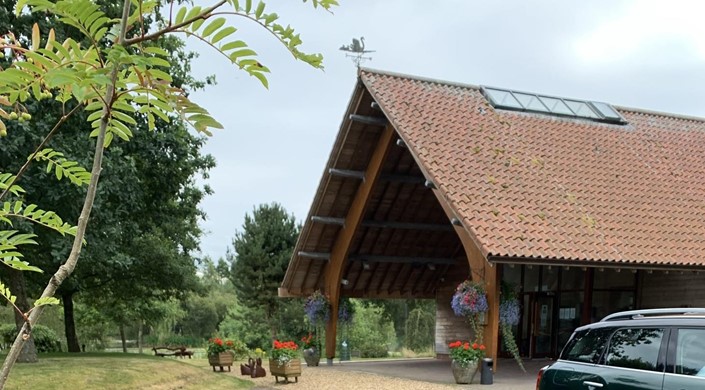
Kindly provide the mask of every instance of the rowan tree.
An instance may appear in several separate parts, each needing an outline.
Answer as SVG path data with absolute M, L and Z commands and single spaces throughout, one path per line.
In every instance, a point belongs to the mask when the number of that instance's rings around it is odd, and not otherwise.
M 115 4 L 121 16 L 113 19 L 91 0 L 18 0 L 15 10 L 16 15 L 28 12 L 47 18 L 56 18 L 65 25 L 78 30 L 90 44 L 85 45 L 70 37 L 59 41 L 55 30 L 44 31 L 37 22 L 30 32 L 8 32 L 0 43 L 0 51 L 12 61 L 0 71 L 0 136 L 15 136 L 7 133 L 6 120 L 32 124 L 32 102 L 51 98 L 62 105 L 62 115 L 35 150 L 27 158 L 27 162 L 16 172 L 0 172 L 0 224 L 0 260 L 7 266 L 24 271 L 41 271 L 22 259 L 22 246 L 34 244 L 36 235 L 12 228 L 18 219 L 74 237 L 67 258 L 52 277 L 41 295 L 27 311 L 17 308 L 25 322 L 4 362 L 0 375 L 0 388 L 4 387 L 11 368 L 45 305 L 59 303 L 54 295 L 63 282 L 73 273 L 84 245 L 84 239 L 96 196 L 103 163 L 104 150 L 115 142 L 126 142 L 133 138 L 138 115 L 144 118 L 150 130 L 155 130 L 157 121 L 183 120 L 199 132 L 210 134 L 210 129 L 223 127 L 205 109 L 190 100 L 186 91 L 174 84 L 174 78 L 168 72 L 171 66 L 168 53 L 154 42 L 167 35 L 177 34 L 202 40 L 228 61 L 257 79 L 266 87 L 268 68 L 259 61 L 256 53 L 244 41 L 237 39 L 237 28 L 228 24 L 228 17 L 249 19 L 271 32 L 295 57 L 315 67 L 321 67 L 322 55 L 301 52 L 301 38 L 291 27 L 280 24 L 276 13 L 266 11 L 265 2 L 221 0 L 208 7 L 163 3 L 157 0 L 124 0 L 122 6 Z M 43 164 L 58 180 L 67 179 L 74 185 L 87 187 L 76 225 L 66 222 L 56 213 L 24 201 L 20 179 L 34 162 Z M 61 151 L 46 147 L 53 136 L 77 111 L 85 111 L 92 130 L 87 136 L 94 137 L 95 147 L 90 170 L 85 169 Z M 329 10 L 338 3 L 334 0 L 311 0 L 312 5 Z M 146 28 L 157 13 L 167 15 L 165 22 L 153 29 Z M 13 293 L 2 284 L 0 292 L 12 305 L 15 300 Z

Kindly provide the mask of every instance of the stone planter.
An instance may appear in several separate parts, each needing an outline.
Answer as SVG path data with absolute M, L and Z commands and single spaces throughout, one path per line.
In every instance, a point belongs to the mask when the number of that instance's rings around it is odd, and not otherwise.
M 279 377 L 283 377 L 287 384 L 289 377 L 294 377 L 296 382 L 298 382 L 298 376 L 300 376 L 302 371 L 300 359 L 296 358 L 289 361 L 289 363 L 284 365 L 280 365 L 278 361 L 271 359 L 269 361 L 270 371 L 271 375 L 275 377 L 275 382 L 279 384 Z
M 320 358 L 321 357 L 320 352 L 317 348 L 307 348 L 309 349 L 304 349 L 303 352 L 304 358 L 308 367 L 317 366 L 319 366 Z
M 222 352 L 215 355 L 208 355 L 208 359 L 209 363 L 212 367 L 213 371 L 216 371 L 216 367 L 220 367 L 220 372 L 224 371 L 224 367 L 228 367 L 228 371 L 231 371 L 231 367 L 234 359 L 232 354 L 229 352 Z
M 462 366 L 454 360 L 453 360 L 451 364 L 453 375 L 457 384 L 472 384 L 478 370 L 478 361 L 471 362 L 465 367 Z

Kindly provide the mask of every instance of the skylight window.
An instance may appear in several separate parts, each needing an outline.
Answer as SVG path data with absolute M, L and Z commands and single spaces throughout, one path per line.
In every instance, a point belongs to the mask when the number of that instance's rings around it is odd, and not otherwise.
M 619 124 L 626 124 L 624 118 L 610 105 L 605 103 L 562 98 L 496 88 L 484 87 L 482 89 L 485 96 L 494 107 L 512 110 L 534 112 L 566 117 L 583 118 L 603 122 Z

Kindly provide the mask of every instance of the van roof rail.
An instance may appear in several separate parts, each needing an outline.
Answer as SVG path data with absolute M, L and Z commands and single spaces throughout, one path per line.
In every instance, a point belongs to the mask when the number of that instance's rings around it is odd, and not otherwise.
M 603 318 L 600 322 L 621 320 L 630 319 L 635 319 L 653 316 L 678 315 L 695 315 L 693 314 L 705 315 L 705 308 L 661 308 L 659 309 L 648 309 L 625 311 L 611 314 Z

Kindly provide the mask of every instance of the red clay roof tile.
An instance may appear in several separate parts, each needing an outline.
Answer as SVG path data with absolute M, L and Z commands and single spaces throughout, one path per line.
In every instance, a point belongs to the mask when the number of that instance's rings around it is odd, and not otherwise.
M 433 182 L 437 185 L 485 255 L 534 258 L 582 260 L 642 264 L 705 266 L 705 120 L 622 108 L 617 110 L 629 123 L 623 126 L 590 121 L 494 109 L 477 88 L 362 69 L 360 78 Z

